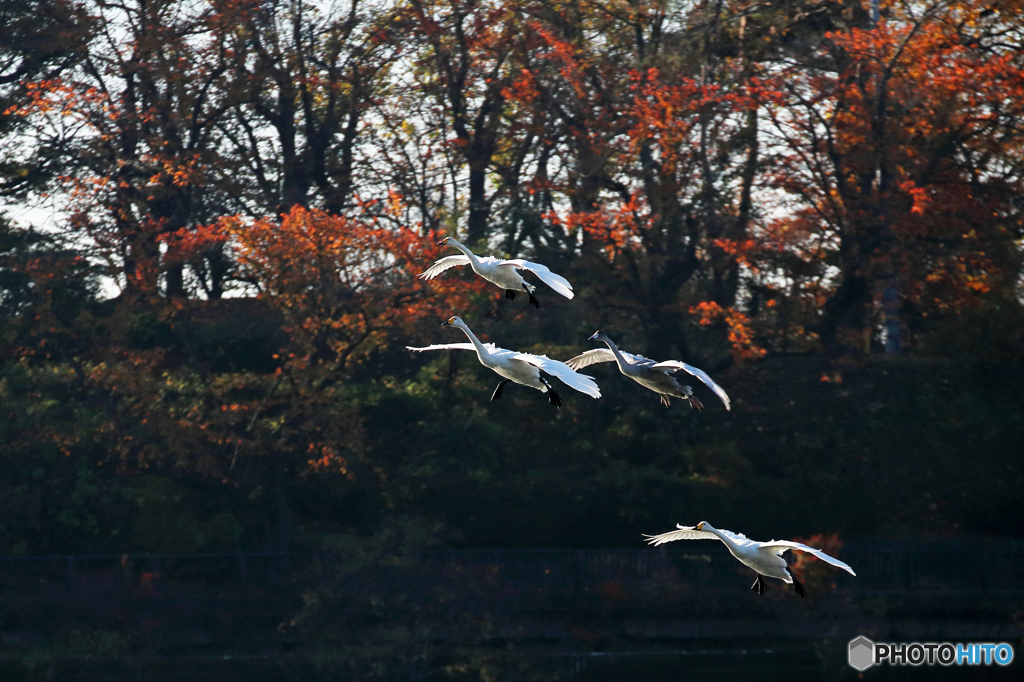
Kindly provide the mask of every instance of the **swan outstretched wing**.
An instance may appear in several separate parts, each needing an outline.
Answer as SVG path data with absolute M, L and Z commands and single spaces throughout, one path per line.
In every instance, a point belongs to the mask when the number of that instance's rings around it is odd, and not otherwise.
M 555 291 L 568 299 L 573 299 L 574 295 L 571 284 L 563 277 L 553 272 L 546 266 L 521 259 L 511 259 L 504 262 L 514 266 L 515 268 L 528 270 L 532 272 L 548 286 Z
M 629 363 L 639 366 L 655 366 L 655 361 L 641 355 L 629 353 L 625 351 L 619 351 Z
M 730 531 L 722 529 L 716 529 L 721 533 L 727 536 L 735 542 L 739 544 L 747 544 L 752 542 L 748 537 L 741 533 L 737 533 Z
M 710 531 L 702 530 L 697 530 L 696 527 L 689 527 L 677 524 L 677 530 L 654 536 L 644 536 L 649 544 L 658 545 L 677 540 L 722 539 Z M 717 529 L 721 533 L 725 535 L 738 544 L 745 545 L 751 542 L 745 535 L 722 529 Z
M 555 377 L 570 387 L 595 398 L 600 398 L 601 394 L 596 382 L 592 377 L 577 373 L 565 363 L 542 356 L 525 353 L 519 353 L 513 358 L 526 362 Z
M 694 527 L 688 527 L 677 524 L 678 530 L 672 531 L 655 536 L 643 535 L 648 543 L 655 546 L 678 540 L 701 540 L 708 539 L 719 540 L 720 538 L 714 534 L 708 531 L 698 530 Z
M 604 349 L 593 349 L 585 352 L 566 361 L 565 364 L 574 370 L 578 370 L 589 365 L 606 362 L 611 362 L 615 360 L 614 356 L 610 350 Z
M 407 350 L 418 352 L 440 350 L 454 350 L 458 349 L 475 351 L 476 349 L 472 343 L 468 342 L 463 342 L 459 343 L 437 344 L 424 347 L 414 347 L 406 346 Z
M 707 373 L 700 369 L 683 362 L 671 360 L 657 363 L 652 365 L 652 369 L 657 369 L 669 372 L 674 372 L 678 370 L 682 370 L 699 379 L 713 391 L 723 402 L 727 410 L 731 410 L 731 401 L 726 393 Z
M 594 364 L 605 362 L 611 362 L 615 361 L 615 357 L 611 350 L 602 348 L 587 351 L 569 360 L 565 363 L 575 370 Z M 654 361 L 639 355 L 635 355 L 624 351 L 620 351 L 625 359 L 631 364 L 642 366 L 647 365 L 653 365 Z
M 425 271 L 418 276 L 428 280 L 433 278 L 450 268 L 469 264 L 470 260 L 467 256 L 460 254 L 443 258 L 438 260 Z
M 817 558 L 836 567 L 844 569 L 852 575 L 856 575 L 852 568 L 845 563 L 819 550 L 800 543 L 789 541 L 773 541 L 763 544 L 763 547 L 780 555 L 787 550 L 797 550 L 806 552 L 811 554 Z

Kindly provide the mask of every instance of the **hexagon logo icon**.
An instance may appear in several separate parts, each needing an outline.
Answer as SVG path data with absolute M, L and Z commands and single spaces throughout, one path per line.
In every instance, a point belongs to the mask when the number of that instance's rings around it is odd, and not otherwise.
M 849 642 L 849 656 L 848 660 L 850 665 L 859 671 L 863 671 L 873 665 L 874 660 L 874 643 L 870 640 L 863 636 L 860 636 Z

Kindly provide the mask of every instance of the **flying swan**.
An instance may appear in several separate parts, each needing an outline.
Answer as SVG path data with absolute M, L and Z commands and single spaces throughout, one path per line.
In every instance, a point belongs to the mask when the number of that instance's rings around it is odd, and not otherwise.
M 706 384 L 723 402 L 727 410 L 731 409 L 730 399 L 724 390 L 717 384 L 702 370 L 683 362 L 671 360 L 659 363 L 642 356 L 620 351 L 608 336 L 602 331 L 597 331 L 587 340 L 604 342 L 609 349 L 596 349 L 585 352 L 565 362 L 575 370 L 597 363 L 615 361 L 621 373 L 647 388 L 658 393 L 663 405 L 670 406 L 670 397 L 686 398 L 694 409 L 702 410 L 704 406 L 694 395 L 691 387 L 680 384 L 671 374 L 679 370 L 683 370 Z
M 571 388 L 596 398 L 602 397 L 598 387 L 592 377 L 577 373 L 564 363 L 541 356 L 502 349 L 490 343 L 483 344 L 460 317 L 454 315 L 441 325 L 459 328 L 466 334 L 471 343 L 460 343 L 440 344 L 419 348 L 406 346 L 408 350 L 417 352 L 439 350 L 475 350 L 481 364 L 491 369 L 504 378 L 498 385 L 491 396 L 492 401 L 500 398 L 504 386 L 510 381 L 530 387 L 547 394 L 550 403 L 557 408 L 562 406 L 562 401 L 551 385 L 551 377 L 556 377 Z
M 748 539 L 744 535 L 714 528 L 709 523 L 702 521 L 694 527 L 688 527 L 677 524 L 677 530 L 654 536 L 644 536 L 651 545 L 658 545 L 677 540 L 720 539 L 726 546 L 731 554 L 742 563 L 756 571 L 757 577 L 751 589 L 762 595 L 766 589 L 764 581 L 765 576 L 777 578 L 788 584 L 793 584 L 795 591 L 803 598 L 805 594 L 804 586 L 794 578 L 781 555 L 788 550 L 798 550 L 806 552 L 825 562 L 843 569 L 852 575 L 856 575 L 849 565 L 830 556 L 821 551 L 799 543 L 790 541 L 780 541 L 758 542 Z
M 463 255 L 448 256 L 437 261 L 418 277 L 429 280 L 452 267 L 469 264 L 474 272 L 486 280 L 505 290 L 505 297 L 512 301 L 518 292 L 525 290 L 529 297 L 529 302 L 539 309 L 539 302 L 534 295 L 536 287 L 528 282 L 519 274 L 518 270 L 527 270 L 534 273 L 542 281 L 558 293 L 571 300 L 574 296 L 571 284 L 564 278 L 550 271 L 546 266 L 521 259 L 504 260 L 489 256 L 477 257 L 467 247 L 451 237 L 444 237 L 437 245 L 450 245 L 462 251 Z

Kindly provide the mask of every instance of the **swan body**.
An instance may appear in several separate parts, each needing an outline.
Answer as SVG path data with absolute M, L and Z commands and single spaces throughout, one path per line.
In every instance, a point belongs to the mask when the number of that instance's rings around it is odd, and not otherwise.
M 691 387 L 680 384 L 672 374 L 680 369 L 695 377 L 705 384 L 721 399 L 727 410 L 731 410 L 731 402 L 725 391 L 702 370 L 686 363 L 672 360 L 659 363 L 639 355 L 635 355 L 619 350 L 612 340 L 603 331 L 597 331 L 588 339 L 604 342 L 609 348 L 587 351 L 565 362 L 575 370 L 597 363 L 615 361 L 621 373 L 660 395 L 661 401 L 666 407 L 670 405 L 670 397 L 686 398 L 694 409 L 703 410 L 703 405 L 694 395 Z
M 571 300 L 574 296 L 572 286 L 566 279 L 552 272 L 546 266 L 521 259 L 500 259 L 489 256 L 476 256 L 467 247 L 450 236 L 438 241 L 438 245 L 450 245 L 462 251 L 462 255 L 448 256 L 437 261 L 418 277 L 428 280 L 451 268 L 468 264 L 477 275 L 505 290 L 506 298 L 513 299 L 517 293 L 524 291 L 528 294 L 530 302 L 536 307 L 540 306 L 534 294 L 537 288 L 528 282 L 519 274 L 520 269 L 532 272 L 542 281 L 558 293 Z
M 802 584 L 795 580 L 788 568 L 787 563 L 781 556 L 786 550 L 796 550 L 806 552 L 827 563 L 845 570 L 852 575 L 857 575 L 849 565 L 814 548 L 793 541 L 779 541 L 759 542 L 751 540 L 741 534 L 715 528 L 703 520 L 694 527 L 688 527 L 677 524 L 677 530 L 654 536 L 645 536 L 648 543 L 655 546 L 678 540 L 718 539 L 724 543 L 731 554 L 742 563 L 756 571 L 757 579 L 751 589 L 762 595 L 765 590 L 763 577 L 773 577 L 793 585 L 796 592 L 802 597 L 806 594 Z
M 407 349 L 418 352 L 438 350 L 468 350 L 475 351 L 481 364 L 491 369 L 504 378 L 492 395 L 491 400 L 499 399 L 503 388 L 509 381 L 536 389 L 548 395 L 549 402 L 557 408 L 562 406 L 561 399 L 551 386 L 550 378 L 555 377 L 571 388 L 595 398 L 602 397 L 594 378 L 576 372 L 566 364 L 543 356 L 517 352 L 482 343 L 460 317 L 454 316 L 441 325 L 455 327 L 462 330 L 469 339 L 469 343 L 438 344 L 425 347 L 407 347 Z

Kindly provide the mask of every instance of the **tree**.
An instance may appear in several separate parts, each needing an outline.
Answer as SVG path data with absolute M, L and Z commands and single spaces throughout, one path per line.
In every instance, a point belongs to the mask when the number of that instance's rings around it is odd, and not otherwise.
M 233 31 L 221 31 L 218 38 L 233 57 L 232 86 L 238 92 L 230 115 L 217 123 L 231 152 L 229 167 L 240 175 L 229 179 L 232 194 L 241 202 L 239 209 L 251 216 L 287 212 L 294 206 L 316 205 L 335 214 L 353 206 L 360 146 L 366 113 L 380 96 L 390 67 L 403 48 L 395 26 L 395 9 L 384 7 L 369 12 L 353 1 L 344 10 L 340 7 L 326 10 L 300 0 L 283 3 L 244 3 Z M 274 133 L 268 140 L 267 126 Z
M 739 25 L 725 20 L 725 6 L 690 8 L 673 14 L 657 3 L 651 6 L 574 8 L 576 19 L 554 17 L 536 30 L 540 38 L 536 66 L 517 83 L 518 99 L 554 113 L 557 133 L 546 133 L 545 144 L 562 146 L 575 163 L 563 167 L 563 177 L 547 181 L 545 189 L 559 193 L 547 215 L 567 246 L 578 240 L 592 268 L 590 298 L 598 300 L 604 316 L 624 311 L 642 327 L 649 353 L 661 357 L 677 352 L 693 357 L 682 318 L 691 306 L 708 299 L 724 310 L 735 305 L 739 291 L 739 268 L 733 255 L 719 246 L 719 240 L 742 238 L 751 219 L 752 193 L 758 169 L 757 105 L 773 95 L 755 76 Z M 589 39 L 589 30 L 602 35 L 601 41 Z M 733 57 L 720 57 L 731 47 Z
M 1021 217 L 1013 198 L 1021 189 L 1022 174 L 1020 115 L 1024 70 L 1020 56 L 1018 10 L 972 3 L 935 2 L 924 7 L 893 5 L 876 27 L 828 33 L 812 63 L 793 64 L 781 74 L 786 86 L 787 101 L 770 109 L 774 145 L 781 150 L 771 185 L 799 199 L 801 208 L 767 226 L 766 242 L 792 250 L 792 238 L 777 239 L 787 233 L 800 234 L 808 261 L 821 263 L 815 278 L 826 283 L 819 330 L 826 345 L 842 353 L 866 349 L 882 315 L 887 352 L 900 352 L 907 312 L 923 315 L 967 304 L 976 293 L 1009 286 L 1020 266 L 1019 253 L 1012 243 L 1021 233 Z
M 280 219 L 263 219 L 248 225 L 236 219 L 223 220 L 218 229 L 233 242 L 235 257 L 244 276 L 255 284 L 260 296 L 281 313 L 294 346 L 291 356 L 300 365 L 316 365 L 324 376 L 340 371 L 347 374 L 349 365 L 395 336 L 411 334 L 421 319 L 443 319 L 447 310 L 468 308 L 472 297 L 483 289 L 485 283 L 476 278 L 468 284 L 447 278 L 426 283 L 414 277 L 443 252 L 437 245 L 428 246 L 413 227 L 393 228 L 370 216 L 361 218 L 333 215 L 324 211 L 296 207 Z
M 174 1 L 93 7 L 97 21 L 106 29 L 94 35 L 79 66 L 52 78 L 26 83 L 27 100 L 16 112 L 29 120 L 37 148 L 63 148 L 63 173 L 55 189 L 71 196 L 70 227 L 91 243 L 91 257 L 108 265 L 108 275 L 118 279 L 132 297 L 156 295 L 162 273 L 168 296 L 183 296 L 185 283 L 181 261 L 162 269 L 157 235 L 199 223 L 204 213 L 203 190 L 208 171 L 218 164 L 213 126 L 226 109 L 225 92 L 228 54 L 206 36 L 221 19 L 215 7 L 190 7 L 186 12 Z
M 374 491 L 388 476 L 362 444 L 360 406 L 351 402 L 348 381 L 363 360 L 398 340 L 414 339 L 417 321 L 444 319 L 453 304 L 467 307 L 485 283 L 425 283 L 413 277 L 442 250 L 438 247 L 423 249 L 418 229 L 395 230 L 381 226 L 370 214 L 361 219 L 297 207 L 281 218 L 247 222 L 237 217 L 223 219 L 212 226 L 165 235 L 171 249 L 184 254 L 205 251 L 218 242 L 237 264 L 237 276 L 251 282 L 285 333 L 285 343 L 274 357 L 274 368 L 267 373 L 251 369 L 216 373 L 206 364 L 195 360 L 180 367 L 167 343 L 112 346 L 74 363 L 84 388 L 103 409 L 91 437 L 125 470 L 169 472 L 216 481 L 245 490 L 262 501 L 261 534 L 268 547 L 285 552 L 295 540 L 294 494 L 305 476 L 335 474 L 342 490 Z M 187 320 L 187 311 L 170 308 L 160 318 L 172 331 Z
M 513 141 L 504 135 L 508 111 L 505 104 L 505 91 L 515 74 L 516 42 L 525 22 L 521 7 L 516 3 L 456 2 L 425 3 L 420 0 L 411 0 L 408 11 L 408 22 L 416 29 L 412 34 L 420 41 L 422 53 L 415 64 L 421 80 L 421 97 L 432 99 L 444 118 L 435 122 L 441 135 L 455 135 L 449 142 L 456 158 L 464 165 L 468 184 L 467 242 L 474 245 L 487 237 L 493 196 L 487 196 L 487 179 L 499 149 Z
M 22 117 L 15 114 L 26 98 L 25 82 L 53 78 L 69 70 L 84 57 L 87 37 L 94 23 L 81 6 L 61 0 L 4 0 L 0 5 L 0 25 L 5 26 L 0 41 L 0 135 L 3 142 L 3 160 L 0 164 L 0 196 L 24 197 L 28 192 L 37 189 L 60 173 L 67 163 L 65 147 L 61 144 L 42 145 L 27 154 L 17 134 L 30 135 L 31 131 Z

